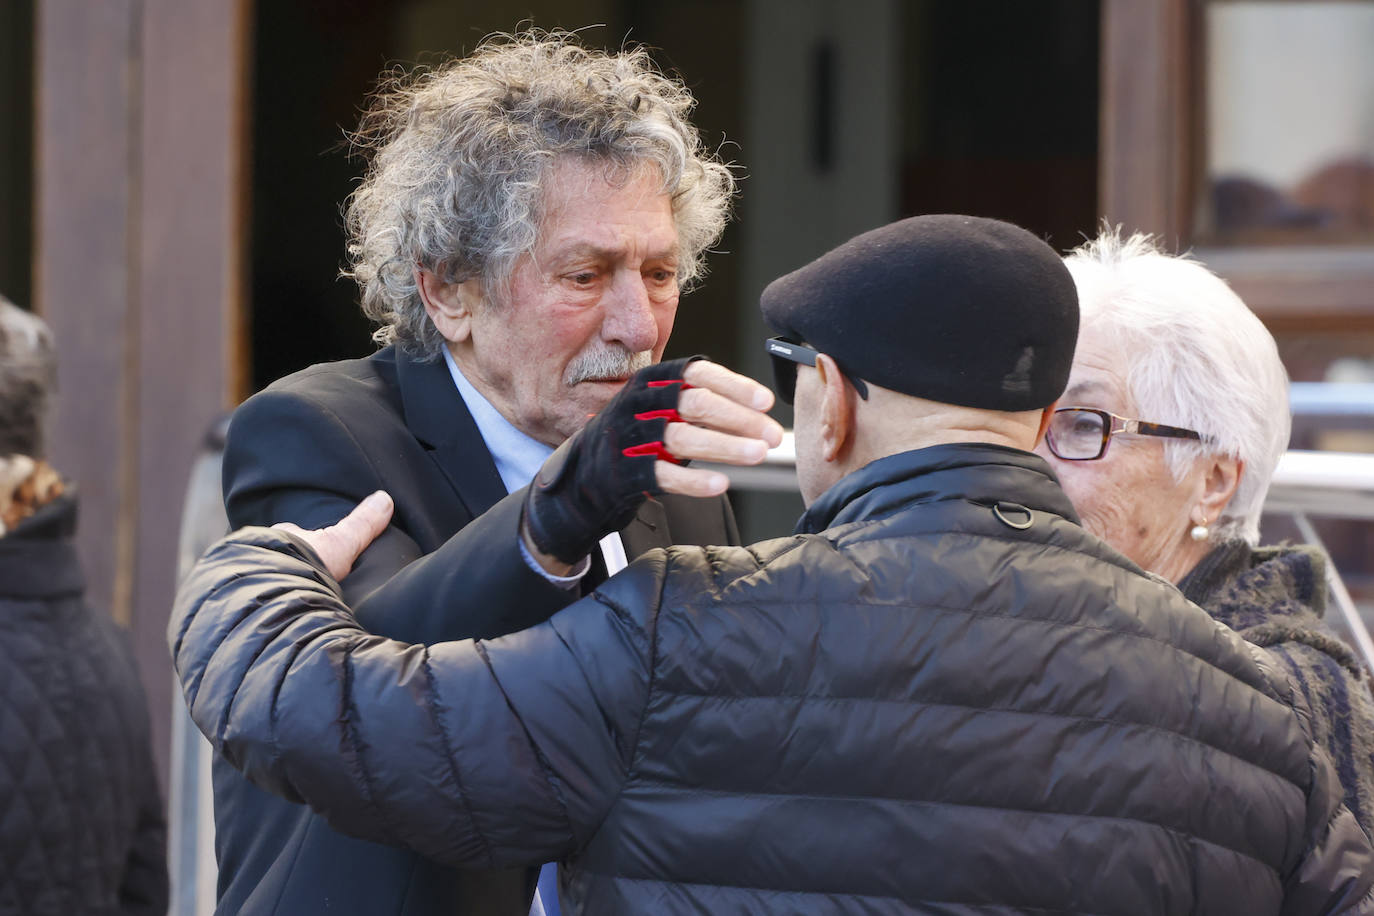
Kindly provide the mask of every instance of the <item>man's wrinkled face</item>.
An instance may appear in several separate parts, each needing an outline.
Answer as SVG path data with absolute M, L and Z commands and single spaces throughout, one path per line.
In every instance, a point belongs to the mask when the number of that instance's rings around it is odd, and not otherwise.
M 543 215 L 539 238 L 532 255 L 522 256 L 514 266 L 505 301 L 481 306 L 473 316 L 470 356 L 458 360 L 464 373 L 506 418 L 528 435 L 555 446 L 577 431 L 615 395 L 633 372 L 660 359 L 672 329 L 679 299 L 679 244 L 669 196 L 662 192 L 656 170 L 643 169 L 619 183 L 608 182 L 605 164 L 566 159 L 554 166 L 545 184 Z

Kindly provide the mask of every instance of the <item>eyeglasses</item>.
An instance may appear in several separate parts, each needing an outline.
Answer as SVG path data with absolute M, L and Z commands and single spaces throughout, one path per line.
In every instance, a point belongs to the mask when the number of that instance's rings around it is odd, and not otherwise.
M 1104 410 L 1081 407 L 1056 408 L 1046 433 L 1046 443 L 1051 453 L 1062 460 L 1079 461 L 1100 459 L 1106 452 L 1112 436 L 1123 433 L 1128 434 L 1182 439 L 1201 440 L 1201 435 L 1194 430 L 1121 417 Z
M 765 349 L 771 358 L 775 381 L 775 387 L 781 399 L 788 404 L 792 404 L 794 398 L 798 364 L 815 366 L 819 351 L 781 337 L 765 340 Z M 846 379 L 853 385 L 860 398 L 867 400 L 868 392 L 866 385 L 862 380 L 841 370 Z

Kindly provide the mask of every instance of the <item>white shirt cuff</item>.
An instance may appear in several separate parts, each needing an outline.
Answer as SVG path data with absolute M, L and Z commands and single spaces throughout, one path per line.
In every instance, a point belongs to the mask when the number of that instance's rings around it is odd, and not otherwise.
M 529 567 L 550 582 L 563 589 L 571 589 L 579 584 L 590 568 L 590 557 L 584 557 L 567 576 L 557 576 L 550 573 L 535 559 L 529 551 L 522 536 L 519 540 L 519 547 L 522 556 Z

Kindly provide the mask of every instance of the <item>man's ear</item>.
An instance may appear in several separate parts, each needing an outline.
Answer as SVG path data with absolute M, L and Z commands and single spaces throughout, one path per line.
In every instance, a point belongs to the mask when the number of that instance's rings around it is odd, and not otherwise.
M 1208 525 L 1214 523 L 1221 515 L 1235 494 L 1244 473 L 1244 462 L 1238 458 L 1221 455 L 1205 455 L 1203 461 L 1202 492 L 1194 510 L 1193 522 Z
M 846 381 L 834 360 L 826 354 L 818 354 L 815 366 L 823 389 L 820 410 L 820 421 L 819 425 L 823 458 L 827 461 L 834 462 L 842 459 L 851 447 L 854 439 L 857 392 Z
M 442 336 L 451 343 L 461 343 L 470 337 L 472 330 L 471 323 L 474 312 L 481 298 L 480 281 L 472 279 L 458 283 L 444 281 L 427 269 L 417 267 L 416 272 L 418 290 L 428 316 Z
M 1058 406 L 1057 400 L 1044 408 L 1041 415 L 1037 432 L 1035 438 L 1033 447 L 1038 447 L 1042 442 L 1053 417 L 1054 413 Z

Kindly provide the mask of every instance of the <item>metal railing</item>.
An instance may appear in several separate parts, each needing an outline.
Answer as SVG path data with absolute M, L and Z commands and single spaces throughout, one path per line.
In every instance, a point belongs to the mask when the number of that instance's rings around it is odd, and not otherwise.
M 1294 513 L 1374 521 L 1374 455 L 1335 452 L 1289 451 L 1279 461 L 1265 505 L 1265 512 L 1290 514 Z M 795 474 L 795 444 L 791 431 L 786 431 L 781 446 L 770 451 L 763 464 L 748 468 L 715 466 L 730 478 L 732 489 L 790 492 L 797 490 Z
M 1330 452 L 1288 451 L 1279 461 L 1265 505 L 1265 513 L 1291 516 L 1304 541 L 1327 551 L 1310 517 L 1328 517 L 1374 521 L 1374 455 Z M 730 478 L 732 489 L 791 492 L 797 489 L 795 470 L 795 442 L 791 431 L 786 431 L 781 446 L 770 452 L 762 465 L 747 468 L 714 466 Z M 1332 598 L 1344 626 L 1369 669 L 1374 671 L 1374 642 L 1347 588 L 1328 556 L 1327 569 Z

